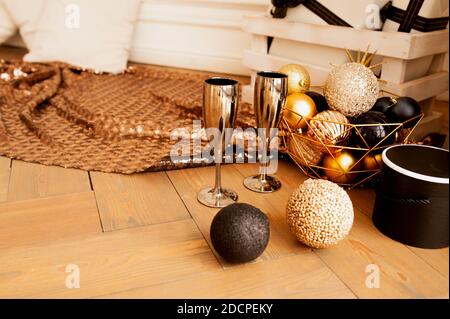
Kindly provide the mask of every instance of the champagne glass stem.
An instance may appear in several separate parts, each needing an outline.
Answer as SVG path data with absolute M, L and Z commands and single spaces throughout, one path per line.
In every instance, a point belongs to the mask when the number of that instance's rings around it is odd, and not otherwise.
M 221 167 L 220 163 L 216 163 L 215 178 L 214 194 L 216 195 L 220 195 L 222 191 L 221 188 Z
M 260 181 L 262 182 L 266 181 L 267 171 L 268 164 L 267 159 L 267 141 L 264 139 L 262 143 L 262 152 L 261 156 L 260 173 Z

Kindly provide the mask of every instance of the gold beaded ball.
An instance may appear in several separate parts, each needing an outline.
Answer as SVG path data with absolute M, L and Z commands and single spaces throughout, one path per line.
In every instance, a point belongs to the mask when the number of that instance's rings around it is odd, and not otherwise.
M 348 195 L 343 188 L 332 182 L 318 179 L 308 179 L 294 191 L 288 201 L 287 208 L 287 221 L 290 228 L 299 241 L 308 246 L 315 248 L 325 248 L 334 245 L 347 236 L 351 229 L 353 222 L 354 216 L 352 203 Z
M 339 111 L 345 115 L 351 117 L 359 115 L 370 110 L 378 99 L 379 93 L 379 88 L 378 81 L 372 70 L 361 64 L 352 62 L 333 68 L 325 83 L 324 92 L 325 97 L 331 109 Z

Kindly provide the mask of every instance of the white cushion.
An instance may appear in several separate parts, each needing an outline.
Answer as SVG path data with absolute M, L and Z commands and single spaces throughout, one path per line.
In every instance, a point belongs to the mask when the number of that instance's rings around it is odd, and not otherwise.
M 5 0 L 12 14 L 20 28 L 22 36 L 29 50 L 28 54 L 23 59 L 28 62 L 41 62 L 60 61 L 84 68 L 92 69 L 105 72 L 120 73 L 126 68 L 134 27 L 141 1 L 136 0 L 33 0 Z
M 32 45 L 32 40 L 37 30 L 37 24 L 42 13 L 44 5 L 45 0 L 0 0 L 4 2 L 4 4 L 11 16 L 17 27 L 18 27 L 23 40 L 29 49 Z
M 15 33 L 16 29 L 16 27 L 7 10 L 5 5 L 2 0 L 0 0 L 0 44 L 7 40 L 9 38 Z

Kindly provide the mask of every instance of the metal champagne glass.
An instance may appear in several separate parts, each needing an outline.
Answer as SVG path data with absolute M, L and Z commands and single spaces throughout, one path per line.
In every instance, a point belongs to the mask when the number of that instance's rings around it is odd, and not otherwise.
M 284 74 L 276 72 L 257 72 L 254 90 L 254 108 L 256 115 L 256 120 L 261 136 L 261 142 L 259 151 L 261 154 L 261 159 L 260 174 L 245 178 L 244 185 L 250 190 L 261 193 L 270 193 L 276 191 L 281 187 L 281 183 L 276 177 L 268 175 L 267 170 L 269 163 L 269 158 L 267 157 L 268 149 L 267 145 L 270 145 L 273 130 L 279 127 L 282 114 L 282 110 L 285 106 L 288 90 L 288 77 Z
M 233 128 L 237 114 L 238 108 L 239 82 L 231 79 L 217 77 L 213 77 L 204 81 L 203 98 L 203 116 L 205 128 L 213 129 L 217 129 L 217 135 L 213 135 L 208 134 L 209 141 L 212 142 L 214 136 L 214 154 L 216 165 L 215 186 L 206 188 L 200 191 L 197 197 L 199 202 L 206 206 L 219 208 L 224 207 L 237 201 L 238 196 L 235 191 L 221 187 L 221 163 L 226 144 L 230 141 L 225 141 L 225 129 Z

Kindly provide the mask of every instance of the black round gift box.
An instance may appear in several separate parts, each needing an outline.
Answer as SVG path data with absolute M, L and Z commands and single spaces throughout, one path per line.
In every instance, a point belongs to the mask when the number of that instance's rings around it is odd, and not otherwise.
M 376 199 L 372 217 L 375 226 L 385 235 L 397 241 L 411 246 L 423 248 L 441 248 L 449 246 L 449 197 L 448 150 L 422 145 L 397 145 L 388 148 L 382 153 L 383 166 L 380 180 L 376 188 Z

